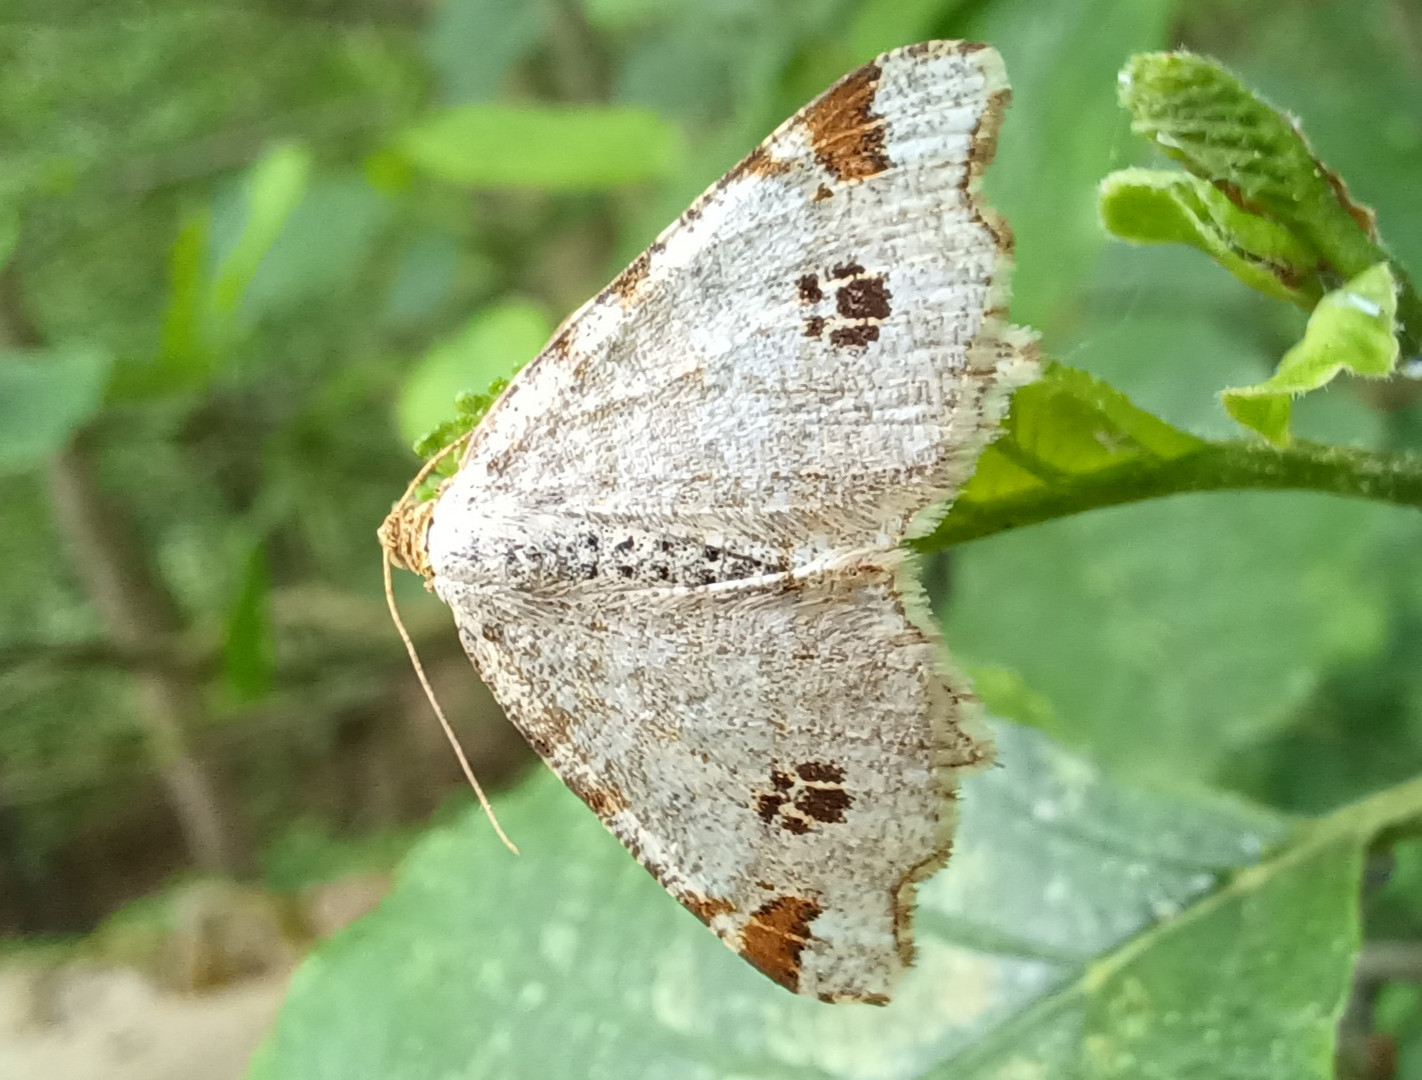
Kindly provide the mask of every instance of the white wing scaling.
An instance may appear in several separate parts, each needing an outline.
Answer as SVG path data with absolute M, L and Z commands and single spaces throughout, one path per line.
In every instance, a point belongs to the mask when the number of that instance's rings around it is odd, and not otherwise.
M 833 1000 L 884 1000 L 910 952 L 910 885 L 948 857 L 956 774 L 989 754 L 966 730 L 971 695 L 937 665 L 938 646 L 897 544 L 930 524 L 934 506 L 957 491 L 1000 422 L 1011 389 L 1036 373 L 1027 335 L 1003 324 L 1010 237 L 975 195 L 1008 93 L 998 57 L 987 47 L 937 41 L 890 53 L 845 78 L 795 116 L 713 188 L 605 291 L 584 307 L 508 388 L 475 433 L 460 470 L 428 515 L 428 564 L 481 674 L 537 751 L 672 892 L 761 970 L 789 988 Z
M 561 778 L 588 803 L 663 885 L 762 972 L 791 989 L 831 1000 L 887 1000 L 894 979 L 909 957 L 912 884 L 941 861 L 953 815 L 934 773 L 980 762 L 985 746 L 950 724 L 935 728 L 929 718 L 950 718 L 955 702 L 935 671 L 936 646 L 908 619 L 890 571 L 867 565 L 830 574 L 782 575 L 696 589 L 625 590 L 604 595 L 595 606 L 578 596 L 542 597 L 536 607 L 459 583 L 441 582 L 441 594 L 460 615 L 461 640 L 512 720 Z
M 717 531 L 753 544 L 777 537 L 800 553 L 894 542 L 917 512 L 957 487 L 995 425 L 1011 386 L 1032 376 L 1003 327 L 1009 234 L 974 196 L 1008 94 L 1000 59 L 991 49 L 937 41 L 892 53 L 853 73 L 788 121 L 696 203 L 608 288 L 571 318 L 546 351 L 515 379 L 473 439 L 460 480 L 471 496 L 514 492 L 522 505 L 572 509 L 614 520 L 660 520 L 672 528 Z

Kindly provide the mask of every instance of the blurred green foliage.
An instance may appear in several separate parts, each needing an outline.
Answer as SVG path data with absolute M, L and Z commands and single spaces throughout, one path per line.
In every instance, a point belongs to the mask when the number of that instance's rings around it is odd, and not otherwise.
M 401 786 L 428 786 L 403 721 L 404 655 L 385 627 L 374 529 L 419 464 L 407 444 L 456 416 L 455 398 L 505 376 L 710 182 L 807 98 L 879 51 L 925 37 L 969 37 L 994 44 L 1015 89 L 988 192 L 1018 236 L 1013 316 L 1042 330 L 1047 353 L 1103 382 L 1072 374 L 1030 389 L 1004 451 L 1013 445 L 1088 479 L 1099 470 L 1162 467 L 1238 430 L 1217 396 L 1223 388 L 1260 385 L 1305 332 L 1306 315 L 1183 248 L 1110 243 L 1097 218 L 1097 187 L 1112 170 L 1163 165 L 1118 105 L 1117 73 L 1133 54 L 1182 45 L 1220 58 L 1250 87 L 1299 117 L 1313 151 L 1376 213 L 1381 240 L 1351 275 L 1387 255 L 1399 269 L 1422 267 L 1422 12 L 1398 0 L 14 0 L 0 17 L 0 928 L 84 926 L 153 876 L 129 874 L 122 851 L 157 873 L 188 860 L 172 822 L 181 812 L 153 778 L 170 776 L 176 758 L 210 775 L 220 816 L 238 818 L 280 885 L 323 863 L 310 836 L 390 828 L 429 809 Z M 1289 814 L 1322 815 L 1418 774 L 1422 762 L 1422 528 L 1413 510 L 1277 491 L 1176 495 L 971 541 L 938 556 L 930 572 L 951 646 L 1008 718 L 1048 728 L 1069 750 L 1038 748 L 1054 768 L 1104 770 L 1103 790 L 1151 784 L 1182 826 L 1233 815 L 1284 847 L 1230 862 L 1186 853 L 1170 865 L 1229 881 L 1229 867 L 1281 868 L 1201 898 L 1197 888 L 1134 909 L 1066 958 L 1017 926 L 969 926 L 982 905 L 925 917 L 929 939 L 1046 966 L 976 1028 L 926 981 L 891 1036 L 893 1012 L 823 1018 L 811 1002 L 793 1023 L 799 1043 L 745 1034 L 744 1017 L 792 1014 L 790 1002 L 719 947 L 550 784 L 531 782 L 513 794 L 508 823 L 529 854 L 513 865 L 472 822 L 431 834 L 381 919 L 337 942 L 331 971 L 351 972 L 345 998 L 311 968 L 258 1075 L 346 1075 L 369 1023 L 369 980 L 383 984 L 392 1023 L 434 1023 L 429 1061 L 404 1057 L 410 1076 L 458 1068 L 473 1048 L 509 1056 L 525 1076 L 567 1031 L 616 1029 L 606 1075 L 632 1075 L 672 1056 L 720 1075 L 942 1075 L 987 1029 L 1044 1043 L 1038 1058 L 1061 1076 L 1197 1075 L 1198 1063 L 1148 1040 L 1127 1045 L 1138 1017 L 1173 1009 L 1204 1025 L 1170 1046 L 1205 1036 L 1207 1015 L 1177 999 L 1257 988 L 1240 1051 L 1286 1046 L 1293 1076 L 1325 1075 L 1330 1021 L 1353 953 L 1361 833 L 1333 847 L 1268 815 L 1217 808 L 1219 790 Z M 1422 450 L 1422 409 L 1414 381 L 1341 378 L 1292 405 L 1295 437 L 1369 450 Z M 1173 181 L 1174 237 L 1236 269 L 1279 258 L 1274 232 L 1245 235 L 1234 204 Z M 1400 847 L 1393 883 L 1365 899 L 1373 939 L 1422 940 L 1422 875 L 1415 845 Z M 1397 1077 L 1422 1077 L 1422 1004 L 1390 986 L 1377 1000 L 1376 1028 L 1399 1049 Z M 942 540 L 986 536 L 995 500 L 1019 490 L 1005 455 L 994 458 Z M 111 604 L 85 566 L 127 567 L 119 594 L 167 614 L 116 637 Z M 1032 825 L 1031 813 L 986 820 L 940 892 L 990 871 L 994 829 Z M 1152 864 L 1167 831 L 1088 818 L 1090 836 Z M 188 693 L 178 740 L 155 753 L 149 694 L 154 683 Z M 452 647 L 442 615 L 412 580 L 401 583 L 408 621 L 434 652 Z M 644 996 L 709 971 L 705 1019 Z M 87 506 L 104 526 L 80 537 L 61 482 L 90 476 L 103 505 Z M 500 925 L 545 955 L 537 970 L 490 974 L 500 963 Z M 1109 916 L 1120 895 L 1090 902 L 1092 849 L 1052 864 L 1086 877 L 1071 895 Z M 989 1046 L 952 1075 L 1012 1076 Z M 539 1016 L 547 1037 L 502 1049 L 503 1029 Z M 503 1018 L 455 1024 L 484 993 Z M 1294 949 L 1300 967 L 1284 974 L 1260 958 Z M 795 1056 L 836 1028 L 826 1060 Z M 984 777 L 966 803 L 1009 798 Z M 466 988 L 422 1013 L 431 986 Z M 1089 448 L 1076 438 L 1094 424 L 1112 437 Z M 1033 735 L 1008 736 L 1032 761 Z

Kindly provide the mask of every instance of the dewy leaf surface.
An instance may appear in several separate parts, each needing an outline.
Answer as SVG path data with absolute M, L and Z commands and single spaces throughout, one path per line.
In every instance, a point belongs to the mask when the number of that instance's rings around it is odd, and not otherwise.
M 1398 288 L 1387 264 L 1379 263 L 1323 297 L 1311 315 L 1303 338 L 1285 354 L 1271 378 L 1253 386 L 1223 391 L 1223 405 L 1234 419 L 1279 446 L 1290 442 L 1289 426 L 1293 397 L 1325 386 L 1345 370 L 1362 377 L 1379 378 L 1392 374 L 1400 354 L 1394 331 Z
M 917 921 L 918 961 L 889 1007 L 830 1005 L 795 998 L 760 977 L 667 896 L 566 789 L 542 774 L 504 801 L 500 814 L 526 855 L 510 858 L 475 812 L 421 842 L 382 909 L 316 952 L 296 976 L 283 1015 L 253 1067 L 252 1080 L 409 1080 L 453 1076 L 548 1080 L 676 1076 L 696 1078 L 979 1078 L 1137 1076 L 1168 1078 L 1325 1077 L 1317 1066 L 1349 977 L 1359 853 L 1367 829 L 1294 832 L 1274 817 L 1230 803 L 1190 800 L 1121 787 L 1027 728 L 999 728 L 1000 766 L 976 775 L 965 786 L 960 837 L 950 866 L 921 889 Z M 1302 934 L 1320 947 L 1296 948 Z

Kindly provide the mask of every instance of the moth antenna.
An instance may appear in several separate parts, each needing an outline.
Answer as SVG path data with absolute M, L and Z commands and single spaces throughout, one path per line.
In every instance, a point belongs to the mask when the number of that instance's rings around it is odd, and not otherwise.
M 382 529 L 382 556 L 384 589 L 388 609 L 420 683 L 470 786 L 474 792 L 485 815 L 499 838 L 512 853 L 519 854 L 519 850 L 508 837 L 502 828 L 488 798 L 478 781 L 463 749 L 433 691 L 413 642 L 402 621 L 394 598 L 390 542 Z M 397 509 L 407 506 L 417 489 L 444 458 L 457 448 L 466 443 L 472 433 L 468 433 L 447 445 L 425 463 L 408 486 L 397 505 Z
M 486 795 L 475 775 L 464 751 L 433 691 L 413 643 L 400 617 L 393 593 L 392 565 L 388 552 L 383 554 L 383 573 L 386 599 L 392 618 L 426 696 L 457 758 L 467 780 L 474 792 L 485 815 L 503 844 L 514 854 L 519 854 L 519 850 L 504 832 Z

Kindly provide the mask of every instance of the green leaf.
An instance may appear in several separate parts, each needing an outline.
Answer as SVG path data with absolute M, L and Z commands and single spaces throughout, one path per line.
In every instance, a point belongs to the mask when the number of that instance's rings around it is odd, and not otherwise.
M 1120 74 L 1120 102 L 1132 113 L 1132 129 L 1145 136 L 1195 174 L 1219 187 L 1243 208 L 1281 224 L 1322 257 L 1342 279 L 1353 278 L 1389 256 L 1377 241 L 1373 213 L 1351 199 L 1341 179 L 1315 158 L 1297 125 L 1251 92 L 1230 73 L 1211 61 L 1185 53 L 1154 53 L 1134 56 Z M 1400 266 L 1392 266 L 1403 292 L 1401 309 L 1409 333 L 1409 348 L 1415 348 L 1422 329 L 1422 304 Z
M 512 66 L 530 54 L 538 46 L 553 9 L 541 3 L 510 3 L 506 0 L 445 0 L 430 11 L 424 34 L 424 51 L 440 80 L 443 100 L 447 103 L 479 101 L 493 96 Z
M 95 346 L 79 345 L 34 352 L 0 351 L 0 473 L 28 470 L 40 465 L 65 446 L 73 434 L 97 413 L 102 405 L 112 359 L 109 353 Z
M 935 30 L 964 5 L 964 0 L 863 0 L 844 34 L 854 63 L 866 63 L 879 54 L 910 43 L 933 37 Z
M 311 182 L 298 202 L 294 204 L 260 260 L 245 289 L 241 309 L 247 322 L 275 313 L 288 314 L 299 311 L 320 297 L 327 300 L 334 295 L 351 294 L 371 265 L 376 246 L 391 219 L 394 204 L 357 176 L 343 173 Z
M 930 552 L 997 533 L 1101 508 L 1189 492 L 1234 490 L 1313 491 L 1369 498 L 1422 509 L 1422 460 L 1413 456 L 1303 443 L 1280 449 L 1252 443 L 1204 440 L 1178 429 L 1133 405 L 1124 395 L 1082 371 L 1052 363 L 1039 381 L 1017 390 L 1001 436 L 980 455 L 974 474 L 947 514 L 930 534 L 907 542 L 915 551 Z
M 447 182 L 480 187 L 528 187 L 555 190 L 602 190 L 665 176 L 675 167 L 681 150 L 678 130 L 649 110 L 627 107 L 560 107 L 487 105 L 464 105 L 433 114 L 404 131 L 397 148 L 416 168 Z
M 1413 785 L 1292 834 L 1279 819 L 1237 805 L 1124 788 L 1025 728 L 999 729 L 1001 767 L 983 771 L 965 784 L 959 838 L 949 868 L 921 887 L 916 925 L 917 961 L 888 1007 L 825 1005 L 786 994 L 733 955 L 649 878 L 572 795 L 545 775 L 501 801 L 501 817 L 526 854 L 509 858 L 475 811 L 420 842 L 381 909 L 315 953 L 298 972 L 274 1031 L 252 1065 L 251 1080 L 472 1075 L 549 1080 L 590 1076 L 939 1077 L 963 1080 L 1150 1075 L 1165 1080 L 1331 1077 L 1328 1047 L 1350 975 L 1361 850 L 1374 834 L 1422 811 L 1422 786 Z
M 1123 57 L 1139 49 L 1159 48 L 1173 31 L 1178 5 L 1172 0 L 1058 0 L 1049 4 L 1028 0 L 969 4 L 962 19 L 953 25 L 953 36 L 992 43 L 1003 55 L 1012 87 L 1012 101 L 1004 121 L 997 156 L 984 178 L 987 198 L 1009 221 L 1017 239 L 1011 312 L 1015 320 L 1038 328 L 1051 348 L 1056 348 L 1055 336 L 1076 319 L 1078 291 L 1105 241 L 1094 207 L 1094 194 L 1102 177 L 1120 162 L 1126 124 L 1115 98 L 1113 79 Z
M 953 505 L 951 512 L 931 535 L 912 543 L 918 550 L 931 551 L 1028 522 L 1021 512 L 1052 492 L 1102 488 L 1198 452 L 1208 444 L 1135 407 L 1124 395 L 1082 371 L 1052 363 L 1038 381 L 1017 390 L 1002 435 L 982 453 L 971 481 Z
M 223 684 L 236 702 L 249 702 L 262 697 L 270 690 L 275 664 L 275 651 L 270 606 L 271 582 L 264 541 L 252 546 L 245 563 L 238 591 L 226 615 L 222 653 Z
M 1389 527 L 1404 527 L 1413 512 L 1302 495 L 1230 493 L 1205 497 L 1181 497 L 1065 518 L 1035 529 L 1010 532 L 953 549 L 952 590 L 942 600 L 945 633 L 953 654 L 973 673 L 988 665 L 1016 670 L 1025 685 L 1051 703 L 1051 729 L 1107 768 L 1152 782 L 1215 784 L 1232 775 L 1238 755 L 1289 726 L 1335 668 L 1375 655 L 1385 640 L 1388 608 L 1373 569 L 1378 540 Z M 1039 717 L 1002 698 L 1000 683 L 984 684 L 994 704 L 1036 724 Z
M 214 363 L 207 340 L 207 267 L 210 215 L 203 212 L 188 215 L 182 223 L 169 253 L 169 294 L 159 358 L 142 379 L 125 377 L 123 388 L 126 395 L 132 388 L 140 396 L 144 387 L 158 391 L 204 378 Z
M 454 404 L 455 418 L 443 422 L 417 440 L 412 447 L 416 455 L 427 460 L 437 455 L 473 431 L 481 421 L 508 384 L 507 379 L 495 379 L 484 393 L 463 392 L 457 395 Z M 440 475 L 451 475 L 455 467 L 443 464 L 436 469 Z
M 1360 376 L 1380 379 L 1393 373 L 1400 353 L 1395 333 L 1397 286 L 1387 263 L 1379 263 L 1321 299 L 1311 315 L 1303 339 L 1285 354 L 1271 378 L 1258 385 L 1222 391 L 1223 405 L 1232 417 L 1276 445 L 1285 447 L 1290 441 L 1289 422 L 1293 397 L 1325 386 L 1344 370 Z
M 1316 279 L 1319 268 L 1317 255 L 1282 226 L 1239 208 L 1214 186 L 1192 175 L 1130 168 L 1110 174 L 1102 183 L 1099 206 L 1104 226 L 1118 238 L 1136 243 L 1184 243 L 1205 252 L 1245 283 L 1267 295 L 1310 309 L 1321 295 Z
M 1365 257 L 1364 267 L 1377 260 L 1369 211 L 1351 202 L 1327 168 L 1315 159 L 1297 125 L 1255 95 L 1219 64 L 1184 53 L 1156 53 L 1133 56 L 1119 76 L 1121 103 L 1132 113 L 1132 127 L 1199 176 L 1225 186 L 1242 205 L 1289 226 L 1346 274 L 1349 262 Z
M 212 288 L 211 300 L 214 318 L 223 321 L 231 319 L 265 256 L 276 242 L 290 216 L 305 195 L 309 181 L 312 163 L 309 151 L 294 144 L 285 144 L 275 148 L 251 168 L 245 184 L 245 220 L 235 243 L 219 263 Z
M 293 145 L 279 146 L 252 167 L 244 181 L 241 224 L 229 248 L 212 270 L 214 231 L 210 211 L 191 213 L 184 219 L 169 254 L 169 293 L 160 350 L 156 356 L 123 364 L 118 372 L 112 392 L 117 399 L 137 399 L 201 389 L 214 377 L 236 341 L 238 312 L 260 267 L 307 191 L 311 167 L 309 151 Z
M 458 407 L 457 399 L 462 395 L 480 395 L 497 380 L 509 377 L 542 349 L 554 328 L 543 307 L 530 300 L 512 299 L 487 307 L 472 317 L 455 336 L 435 345 L 413 367 L 404 382 L 397 403 L 397 419 L 401 435 L 411 443 L 425 443 L 451 430 L 442 425 L 453 423 L 457 429 L 434 448 L 442 447 L 468 430 L 467 423 L 474 400 L 468 400 L 464 409 Z
M 116 401 L 131 401 L 198 389 L 208 382 L 220 365 L 221 349 L 214 331 L 211 281 L 209 277 L 211 214 L 207 210 L 189 213 L 181 223 L 168 255 L 168 296 L 158 354 L 125 360 L 117 367 L 109 395 Z

